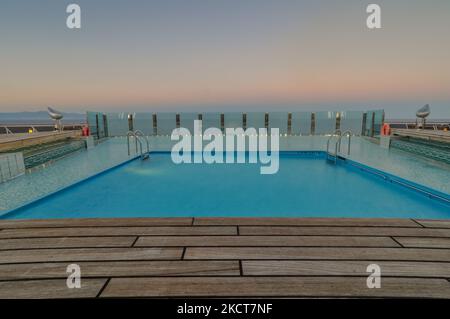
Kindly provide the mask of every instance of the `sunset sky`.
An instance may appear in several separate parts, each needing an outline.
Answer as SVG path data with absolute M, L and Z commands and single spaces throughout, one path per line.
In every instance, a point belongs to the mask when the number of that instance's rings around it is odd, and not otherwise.
M 431 104 L 433 118 L 450 118 L 450 0 L 350 0 L 346 1 L 310 0 L 58 0 L 0 0 L 0 112 L 41 110 L 50 105 L 62 111 L 79 112 L 91 109 L 102 111 L 178 111 L 295 110 L 331 110 L 384 108 L 389 118 L 413 118 L 415 111 L 425 103 Z M 366 6 L 375 2 L 382 7 L 382 30 L 369 30 L 366 26 Z M 71 3 L 80 4 L 82 11 L 82 30 L 69 30 L 66 26 L 66 6 Z

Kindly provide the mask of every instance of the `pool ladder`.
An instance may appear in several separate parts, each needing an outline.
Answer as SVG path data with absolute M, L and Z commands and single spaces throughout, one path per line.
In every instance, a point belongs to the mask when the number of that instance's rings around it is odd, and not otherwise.
M 130 137 L 134 137 L 135 143 L 135 152 L 138 153 L 138 144 L 139 146 L 140 156 L 141 160 L 145 160 L 149 158 L 149 153 L 150 151 L 148 138 L 144 135 L 142 131 L 138 130 L 134 131 L 130 131 L 127 133 L 127 137 L 128 155 L 129 156 L 131 155 L 130 148 Z M 143 152 L 143 148 L 141 138 L 145 139 L 146 145 L 146 152 Z
M 348 141 L 347 156 L 351 155 L 350 154 L 351 148 L 351 141 L 352 131 L 350 130 L 344 131 L 343 134 L 340 130 L 336 130 L 328 139 L 327 142 L 326 157 L 327 161 L 334 162 L 334 164 L 336 164 L 339 156 L 341 156 L 341 145 L 342 137 L 348 136 Z M 337 139 L 334 145 L 334 153 L 330 152 L 330 148 L 331 140 L 337 136 Z

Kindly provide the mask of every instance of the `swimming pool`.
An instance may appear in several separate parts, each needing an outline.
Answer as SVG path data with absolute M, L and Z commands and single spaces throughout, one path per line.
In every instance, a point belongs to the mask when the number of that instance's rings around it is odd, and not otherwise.
M 8 213 L 4 218 L 78 218 L 101 217 L 168 217 L 191 216 L 288 217 L 374 217 L 450 219 L 450 196 L 427 188 L 350 160 L 341 160 L 335 165 L 327 161 L 325 153 L 319 151 L 281 152 L 278 174 L 261 176 L 258 164 L 174 164 L 168 152 L 153 152 L 149 161 L 135 159 Z

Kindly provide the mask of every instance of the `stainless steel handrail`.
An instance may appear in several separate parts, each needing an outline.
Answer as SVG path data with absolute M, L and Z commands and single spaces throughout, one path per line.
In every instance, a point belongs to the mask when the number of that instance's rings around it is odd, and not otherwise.
M 137 154 L 138 150 L 138 142 L 139 144 L 140 156 L 142 160 L 150 158 L 149 157 L 150 150 L 148 138 L 144 135 L 142 131 L 138 130 L 134 131 L 129 131 L 127 134 L 127 138 L 128 156 L 132 155 L 131 154 L 130 149 L 130 137 L 134 137 L 135 141 L 135 151 Z M 141 141 L 140 137 L 144 138 L 146 142 L 147 150 L 146 154 L 143 151 L 142 141 Z
M 351 145 L 351 137 L 353 134 L 351 130 L 348 130 L 341 134 L 338 140 L 338 151 L 341 152 L 341 143 L 342 137 L 348 136 L 348 146 L 347 155 L 350 155 Z
M 340 137 L 341 135 L 341 131 L 339 130 L 337 130 L 328 138 L 327 143 L 327 153 L 329 153 L 329 147 L 331 139 L 336 136 L 336 135 Z
M 333 137 L 338 136 L 338 139 L 335 144 L 335 148 L 334 159 L 335 163 L 337 162 L 338 150 L 338 142 L 342 135 L 340 130 L 338 129 L 339 130 L 335 130 L 335 132 L 328 138 L 327 143 L 327 156 L 331 154 L 332 155 L 329 151 L 330 143 Z
M 144 138 L 146 142 L 147 150 L 147 155 L 150 151 L 149 145 L 149 141 L 148 139 L 141 130 L 135 130 L 134 133 L 136 136 L 140 136 Z
M 140 147 L 140 152 L 141 156 L 143 156 L 142 143 L 139 139 L 137 135 L 133 131 L 129 131 L 127 134 L 127 140 L 128 152 L 128 156 L 132 155 L 131 154 L 130 149 L 130 137 L 134 137 L 135 141 L 135 151 L 137 154 L 138 150 L 138 142 Z

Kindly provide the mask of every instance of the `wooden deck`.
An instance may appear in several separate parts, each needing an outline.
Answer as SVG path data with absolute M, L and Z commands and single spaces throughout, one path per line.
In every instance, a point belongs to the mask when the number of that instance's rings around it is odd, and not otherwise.
M 146 218 L 142 219 L 97 219 L 0 221 L 0 298 L 138 297 L 405 297 L 450 298 L 450 221 L 432 221 L 404 219 L 306 219 L 172 218 L 162 219 Z M 66 267 L 74 262 L 81 267 L 81 289 L 68 289 L 66 285 Z M 374 263 L 382 267 L 381 289 L 367 289 L 367 266 Z

